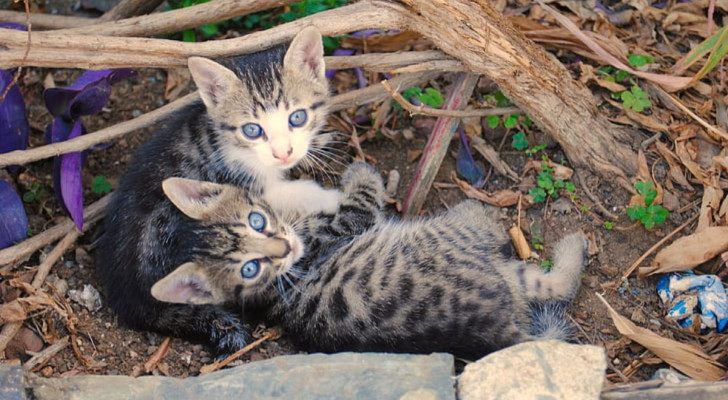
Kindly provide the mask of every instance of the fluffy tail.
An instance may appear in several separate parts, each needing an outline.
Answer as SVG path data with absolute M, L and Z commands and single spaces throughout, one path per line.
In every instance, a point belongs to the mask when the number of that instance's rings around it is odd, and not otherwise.
M 570 341 L 573 337 L 573 326 L 566 316 L 566 312 L 569 305 L 568 301 L 549 300 L 544 302 L 538 301 L 531 302 L 529 306 L 532 322 L 530 334 L 538 340 L 553 340 Z

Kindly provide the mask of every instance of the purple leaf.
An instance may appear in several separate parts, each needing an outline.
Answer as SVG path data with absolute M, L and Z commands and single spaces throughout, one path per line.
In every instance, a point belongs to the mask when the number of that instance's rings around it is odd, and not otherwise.
M 100 111 L 107 104 L 111 91 L 110 85 L 120 80 L 136 75 L 136 70 L 124 68 L 122 69 L 111 69 L 95 71 L 86 71 L 70 86 L 63 88 L 51 88 L 44 91 L 44 97 L 47 108 L 56 117 L 60 116 L 68 120 L 74 120 L 80 116 L 94 114 Z
M 0 249 L 8 247 L 26 238 L 28 230 L 28 223 L 26 213 L 21 198 L 16 192 L 12 185 L 4 181 L 0 180 Z
M 58 156 L 56 164 L 59 168 L 54 168 L 54 175 L 58 174 L 54 178 L 54 188 L 56 192 L 56 196 L 62 199 L 62 204 L 75 223 L 80 232 L 83 226 L 83 192 L 81 172 L 82 160 L 82 152 L 73 152 Z M 73 125 L 71 130 L 68 135 L 67 139 L 72 139 L 81 135 L 82 129 L 80 120 L 77 120 Z
M 26 26 L 20 24 L 14 23 L 0 23 L 0 28 L 13 29 L 15 30 L 26 31 Z
M 28 140 L 29 126 L 27 121 L 25 104 L 21 93 L 17 85 L 14 85 L 8 92 L 4 100 L 0 105 L 0 153 L 4 153 L 15 150 L 21 150 L 27 147 Z M 13 75 L 9 72 L 5 70 L 0 70 L 0 94 L 4 93 L 7 85 L 11 83 L 13 79 Z
M 458 151 L 456 164 L 457 170 L 457 174 L 470 183 L 474 187 L 479 188 L 483 186 L 484 182 L 484 176 L 483 172 L 475 162 L 468 144 L 467 137 L 463 129 L 461 127 L 459 131 L 460 139 L 460 143 Z

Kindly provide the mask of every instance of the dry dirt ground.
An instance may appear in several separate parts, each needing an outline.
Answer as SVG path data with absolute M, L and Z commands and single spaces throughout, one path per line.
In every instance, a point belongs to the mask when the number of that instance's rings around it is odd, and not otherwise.
M 578 328 L 575 341 L 603 346 L 607 349 L 609 362 L 608 379 L 615 383 L 648 379 L 655 368 L 664 365 L 641 346 L 622 338 L 596 295 L 600 292 L 620 314 L 657 333 L 683 341 L 696 342 L 695 337 L 680 331 L 665 321 L 664 312 L 655 292 L 655 277 L 642 280 L 632 278 L 620 286 L 620 275 L 641 255 L 656 242 L 695 213 L 695 207 L 686 207 L 700 198 L 701 193 L 681 192 L 679 200 L 684 212 L 673 212 L 666 224 L 652 231 L 632 226 L 625 214 L 630 194 L 611 183 L 597 178 L 582 175 L 577 183 L 575 202 L 561 196 L 557 201 L 523 210 L 520 215 L 521 225 L 530 241 L 537 233 L 543 236 L 546 250 L 539 253 L 542 259 L 549 257 L 549 249 L 559 238 L 572 231 L 582 231 L 590 237 L 592 244 L 589 261 L 582 279 L 582 285 L 570 315 Z M 78 244 L 50 272 L 68 283 L 68 289 L 81 290 L 88 283 L 101 291 L 103 307 L 96 311 L 90 311 L 76 303 L 71 302 L 76 330 L 76 352 L 70 345 L 36 370 L 44 376 L 69 376 L 81 374 L 109 374 L 138 375 L 143 373 L 143 366 L 165 338 L 153 333 L 133 331 L 119 325 L 113 313 L 105 305 L 104 291 L 95 275 L 95 260 L 104 259 L 94 252 L 93 241 L 98 231 L 94 230 L 79 240 Z M 389 124 L 393 137 L 370 135 L 361 147 L 371 163 L 385 176 L 392 169 L 399 171 L 402 177 L 396 199 L 402 201 L 417 164 L 416 152 L 423 149 L 434 120 L 429 117 L 411 118 L 403 114 Z M 111 100 L 103 113 L 83 119 L 89 132 L 135 117 L 165 104 L 164 94 L 167 77 L 165 70 L 141 70 L 139 77 L 116 84 Z M 105 175 L 115 187 L 132 153 L 149 135 L 148 130 L 128 135 L 107 148 L 90 151 L 84 173 L 85 201 L 87 205 L 101 197 L 89 190 L 93 176 Z M 46 192 L 41 201 L 26 204 L 32 232 L 40 232 L 63 217 L 52 194 L 51 159 L 32 164 L 14 176 L 22 191 L 29 190 L 33 182 L 39 182 Z M 32 130 L 31 146 L 43 144 L 43 127 L 52 120 L 42 101 L 43 81 L 49 73 L 59 87 L 70 84 L 79 72 L 29 68 L 21 88 L 27 103 Z M 167 354 L 153 373 L 181 377 L 198 374 L 202 365 L 211 362 L 211 353 L 203 346 L 174 338 Z M 444 161 L 425 205 L 424 214 L 437 213 L 465 198 L 450 177 L 455 167 L 454 153 L 457 149 L 457 141 L 453 141 L 450 154 Z M 528 156 L 510 146 L 510 132 L 484 127 L 484 138 L 497 149 L 513 170 L 520 174 L 528 160 L 539 156 Z M 45 313 L 28 320 L 24 327 L 51 342 L 69 334 L 65 322 L 53 313 Z M 242 363 L 295 352 L 284 336 L 276 341 L 264 343 L 241 358 Z M 565 156 L 549 139 L 536 132 L 528 136 L 531 144 L 549 144 L 545 152 L 552 161 L 561 162 Z M 489 191 L 507 188 L 518 189 L 512 181 L 492 171 L 484 188 Z M 613 229 L 605 229 L 601 216 L 587 190 L 608 210 L 620 217 Z M 515 224 L 519 217 L 517 209 L 510 207 L 503 210 L 503 225 L 506 229 Z M 333 86 L 345 87 L 355 79 L 350 72 L 340 72 Z M 26 360 L 29 356 L 11 345 L 6 352 L 6 358 Z M 430 84 L 447 92 L 448 76 Z M 534 181 L 530 172 L 520 188 L 525 194 Z M 492 86 L 484 80 L 476 90 L 482 95 L 488 93 Z M 38 264 L 38 254 L 23 265 L 30 268 Z M 367 126 L 358 128 L 359 135 L 367 133 Z M 658 165 L 656 169 L 664 174 L 665 165 Z M 408 129 L 414 134 L 410 136 L 401 133 Z M 13 271 L 22 276 L 23 267 Z M 389 205 L 389 212 L 396 214 L 394 207 Z M 32 343 L 32 333 L 24 340 Z M 352 156 L 354 149 L 344 149 Z

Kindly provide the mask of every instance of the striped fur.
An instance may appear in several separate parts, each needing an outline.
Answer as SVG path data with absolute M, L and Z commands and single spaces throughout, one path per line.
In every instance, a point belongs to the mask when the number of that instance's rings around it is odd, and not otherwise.
M 327 117 L 328 85 L 324 75 L 323 51 L 320 33 L 314 28 L 306 28 L 299 33 L 289 47 L 281 46 L 262 52 L 215 62 L 197 57 L 189 59 L 189 67 L 202 99 L 161 122 L 150 141 L 143 145 L 132 159 L 108 208 L 105 229 L 96 263 L 106 290 L 108 304 L 118 313 L 120 321 L 132 327 L 210 343 L 221 353 L 232 352 L 245 345 L 246 334 L 236 315 L 225 308 L 208 305 L 182 305 L 159 302 L 150 295 L 151 286 L 197 253 L 216 258 L 211 250 L 222 247 L 252 250 L 234 225 L 215 231 L 184 215 L 172 205 L 163 192 L 162 182 L 167 178 L 178 177 L 230 184 L 265 197 L 276 212 L 302 214 L 336 210 L 341 194 L 335 190 L 325 190 L 313 181 L 288 181 L 285 176 L 289 169 L 311 157 L 312 148 Z M 244 136 L 242 126 L 257 123 L 263 132 L 257 139 Z M 240 195 L 239 209 L 231 209 L 228 219 L 251 206 L 246 196 Z M 292 125 L 290 116 L 299 109 L 307 112 L 304 123 Z M 211 191 L 200 196 L 214 197 Z
M 539 266 L 527 264 L 510 256 L 509 240 L 489 207 L 474 201 L 465 201 L 442 215 L 410 221 L 391 220 L 382 215 L 383 191 L 381 177 L 364 164 L 354 163 L 344 174 L 342 188 L 344 195 L 338 212 L 307 217 L 293 224 L 293 234 L 286 228 L 284 237 L 300 239 L 304 249 L 295 261 L 289 257 L 265 263 L 259 277 L 245 280 L 240 273 L 241 263 L 212 264 L 202 255 L 194 260 L 205 267 L 197 269 L 194 277 L 219 291 L 218 296 L 228 301 L 237 300 L 245 306 L 265 310 L 269 323 L 281 325 L 295 344 L 308 351 L 387 351 L 427 353 L 437 351 L 451 352 L 458 356 L 473 359 L 498 349 L 527 340 L 568 336 L 562 308 L 546 306 L 547 302 L 570 302 L 578 289 L 585 256 L 585 240 L 577 235 L 569 235 L 556 245 L 554 270 L 547 274 Z M 220 247 L 219 252 L 231 251 Z

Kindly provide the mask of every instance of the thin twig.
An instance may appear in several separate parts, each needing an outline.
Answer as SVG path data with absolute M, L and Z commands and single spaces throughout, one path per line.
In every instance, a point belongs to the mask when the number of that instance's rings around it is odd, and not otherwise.
M 710 124 L 691 111 L 691 110 L 675 97 L 665 91 L 657 85 L 652 85 L 653 88 L 658 91 L 666 98 L 670 100 L 674 105 L 680 109 L 699 124 L 703 126 L 711 135 L 716 140 L 724 142 L 728 141 L 728 133 Z
M 659 241 L 649 249 L 631 265 L 629 269 L 622 275 L 622 280 L 626 280 L 631 274 L 645 259 L 676 234 L 678 233 L 699 217 L 699 214 L 696 214 L 681 225 L 677 228 L 671 232 Z
M 48 255 L 44 261 L 39 266 L 36 274 L 32 282 L 32 286 L 37 289 L 42 285 L 51 268 L 66 252 L 70 246 L 74 244 L 80 234 L 74 229 L 65 236 Z M 0 333 L 0 353 L 3 352 L 10 341 L 18 332 L 22 326 L 23 320 L 18 322 L 6 323 L 3 327 Z
M 228 357 L 222 361 L 218 362 L 217 361 L 204 366 L 200 369 L 200 375 L 204 375 L 215 371 L 225 366 L 246 353 L 268 340 L 275 340 L 281 336 L 281 333 L 278 329 L 272 328 L 266 332 L 264 336 L 241 349 Z
M 0 97 L 0 103 L 2 103 L 13 86 L 16 85 L 22 72 L 23 66 L 27 60 L 31 45 L 31 33 L 30 12 L 28 0 L 24 0 L 25 11 L 26 17 L 27 39 L 27 43 L 24 55 L 22 60 L 11 82 L 7 86 Z
M 15 263 L 28 257 L 42 247 L 55 241 L 73 231 L 76 231 L 75 223 L 68 217 L 65 221 L 41 233 L 23 241 L 16 245 L 2 250 L 0 250 L 0 271 L 10 269 Z M 110 199 L 111 195 L 107 195 L 84 209 L 84 232 L 103 216 L 104 211 Z
M 65 336 L 46 348 L 41 351 L 37 353 L 27 361 L 25 363 L 23 366 L 24 370 L 28 371 L 32 371 L 37 370 L 41 368 L 56 354 L 67 347 L 69 344 L 69 337 Z
M 171 337 L 166 337 L 154 353 L 144 364 L 144 369 L 146 373 L 151 373 L 161 361 L 167 353 L 169 349 L 171 341 Z
M 601 202 L 591 191 L 588 187 L 580 172 L 576 171 L 576 175 L 581 187 L 586 194 L 596 207 L 606 216 L 615 221 L 619 220 L 619 217 L 607 210 Z
M 486 109 L 470 110 L 445 110 L 441 109 L 425 108 L 424 105 L 416 106 L 411 103 L 399 94 L 397 88 L 396 91 L 386 79 L 380 82 L 395 101 L 396 101 L 406 110 L 412 115 L 423 115 L 441 117 L 464 118 L 513 114 L 522 114 L 523 112 L 517 107 L 507 107 Z

